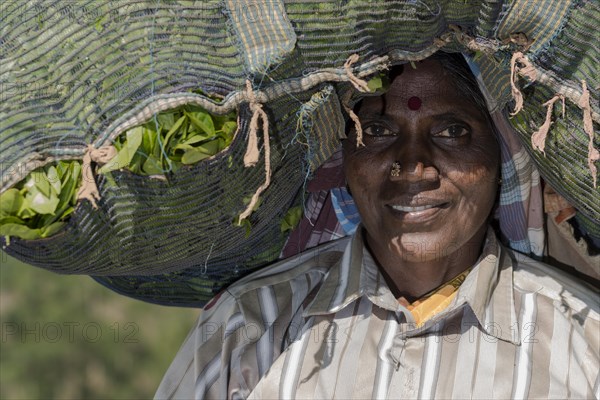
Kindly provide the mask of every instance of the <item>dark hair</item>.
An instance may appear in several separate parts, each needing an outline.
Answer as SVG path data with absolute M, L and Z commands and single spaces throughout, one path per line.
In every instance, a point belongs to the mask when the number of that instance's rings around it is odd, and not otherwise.
M 447 53 L 442 51 L 438 51 L 428 59 L 437 60 L 452 79 L 453 84 L 460 94 L 472 100 L 479 110 L 488 118 L 490 123 L 492 122 L 489 113 L 486 101 L 484 96 L 480 89 L 477 81 L 463 55 L 459 53 Z

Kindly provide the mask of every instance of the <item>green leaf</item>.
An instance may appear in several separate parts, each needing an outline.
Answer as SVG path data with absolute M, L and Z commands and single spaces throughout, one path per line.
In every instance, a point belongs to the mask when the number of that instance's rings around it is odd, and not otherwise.
M 99 170 L 100 173 L 104 174 L 108 172 L 128 167 L 130 164 L 142 142 L 143 131 L 144 133 L 143 127 L 139 126 L 126 131 L 126 140 L 122 149 L 118 152 L 116 156 Z
M 54 214 L 55 211 L 59 203 L 59 198 L 55 195 L 48 197 L 45 196 L 40 192 L 33 194 L 29 193 L 25 198 L 29 204 L 29 208 L 39 214 Z
M 71 165 L 71 181 L 73 182 L 73 186 L 68 189 L 73 194 L 68 198 L 71 198 L 71 204 L 76 204 L 77 200 L 77 194 L 80 183 L 81 176 L 82 170 L 81 164 L 78 162 L 73 162 Z
M 36 212 L 29 207 L 29 200 L 25 199 L 20 210 L 18 212 L 18 217 L 24 220 L 34 218 L 37 214 Z
M 202 135 L 195 135 L 188 139 L 184 142 L 181 144 L 190 145 L 202 142 L 208 140 L 206 139 L 210 139 L 206 136 Z
M 177 145 L 174 148 L 174 150 L 182 150 L 195 149 L 195 147 L 191 145 L 182 143 Z
M 303 211 L 302 207 L 298 206 L 297 207 L 293 207 L 288 210 L 281 223 L 281 232 L 283 233 L 289 230 L 293 230 L 297 226 L 300 221 L 302 217 Z
M 56 195 L 60 194 L 61 190 L 61 182 L 60 177 L 57 170 L 54 166 L 51 166 L 47 168 L 47 172 L 46 173 L 49 184 L 50 183 L 51 187 Z
M 21 218 L 13 216 L 6 216 L 8 217 L 4 217 L 0 218 L 0 226 L 3 225 L 14 223 L 15 224 L 26 225 L 26 222 L 21 219 Z
M 41 233 L 40 229 L 33 229 L 28 227 L 24 225 L 12 223 L 0 225 L 0 236 L 12 236 L 22 238 L 20 239 L 32 240 L 41 238 Z
M 54 222 L 48 226 L 40 229 L 40 233 L 42 238 L 45 238 L 53 235 L 62 229 L 65 224 L 64 222 Z
M 73 180 L 71 177 L 71 173 L 72 169 L 70 165 L 69 166 L 65 166 L 63 167 L 59 166 L 58 165 L 57 170 L 59 174 L 61 182 L 61 193 L 65 186 L 66 186 Z
M 71 165 L 74 161 L 68 162 L 63 161 L 59 161 L 56 166 L 57 171 L 61 180 L 64 185 L 64 179 L 65 175 L 69 174 Z
M 169 131 L 175 122 L 175 116 L 173 112 L 170 113 L 164 113 L 158 114 L 157 118 L 158 124 L 161 128 Z
M 162 162 L 158 159 L 153 156 L 149 156 L 144 163 L 142 168 L 142 172 L 145 174 L 150 175 L 157 175 L 164 174 L 165 170 L 163 169 Z
M 229 121 L 224 123 L 221 129 L 227 138 L 229 138 L 229 141 L 231 141 L 237 129 L 237 123 L 234 121 Z M 226 144 L 229 145 L 229 143 Z
M 244 219 L 240 221 L 239 216 L 235 217 L 233 223 L 236 226 L 245 228 L 245 236 L 247 239 L 250 235 L 252 226 L 251 223 L 248 219 Z
M 371 92 L 375 92 L 383 87 L 383 82 L 380 75 L 376 75 L 367 82 L 368 87 Z
M 30 173 L 30 177 L 25 186 L 29 192 L 41 192 L 44 196 L 49 197 L 51 193 L 51 186 L 45 173 L 41 170 L 37 170 Z
M 156 132 L 152 129 L 148 127 L 144 126 L 143 128 L 142 143 L 140 149 L 144 155 L 149 155 L 153 154 L 156 143 L 157 136 Z
M 227 147 L 226 141 L 222 138 L 220 137 L 216 140 L 218 148 L 218 149 L 217 153 L 222 151 L 223 150 Z
M 202 112 L 184 112 L 188 117 L 193 125 L 202 131 L 206 133 L 211 136 L 214 136 L 216 132 L 213 121 L 211 117 L 208 113 Z
M 24 200 L 23 196 L 18 189 L 12 188 L 5 192 L 0 195 L 0 217 L 17 215 L 23 204 Z
M 187 117 L 184 115 L 176 121 L 166 135 L 163 143 L 165 149 L 169 149 L 175 147 L 171 144 L 171 140 L 174 134 L 186 127 L 187 126 L 183 124 L 187 121 Z M 160 158 L 162 162 L 164 156 L 162 152 L 161 153 Z
M 203 152 L 196 148 L 190 147 L 192 148 L 187 149 L 184 153 L 181 160 L 182 163 L 187 165 L 196 163 L 204 159 L 211 157 L 211 155 Z
M 213 140 L 196 147 L 196 149 L 210 156 L 214 156 L 216 154 L 220 151 L 220 140 Z
M 71 206 L 72 207 L 68 207 L 62 214 L 60 219 L 63 220 L 64 220 L 71 214 L 75 211 L 75 208 Z

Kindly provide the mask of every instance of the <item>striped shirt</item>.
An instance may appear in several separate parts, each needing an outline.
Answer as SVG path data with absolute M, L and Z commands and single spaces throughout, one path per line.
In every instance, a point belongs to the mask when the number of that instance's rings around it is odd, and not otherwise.
M 243 279 L 224 292 L 209 304 L 180 350 L 158 389 L 156 398 L 245 398 L 268 399 L 304 398 L 312 399 L 447 398 L 507 399 L 544 398 L 600 398 L 599 364 L 600 326 L 598 293 L 557 270 L 503 248 L 490 230 L 481 256 L 447 308 L 417 328 L 410 312 L 395 299 L 366 248 L 359 229 L 356 234 L 303 253 Z

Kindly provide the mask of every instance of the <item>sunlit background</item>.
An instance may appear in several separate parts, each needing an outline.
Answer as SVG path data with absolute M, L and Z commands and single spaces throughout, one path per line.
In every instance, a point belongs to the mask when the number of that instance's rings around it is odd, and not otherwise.
M 105 288 L 86 276 L 63 276 L 24 264 L 0 252 L 0 320 L 1 324 L 0 353 L 0 399 L 143 399 L 152 397 L 163 375 L 199 314 L 199 310 L 165 307 L 145 303 L 119 295 Z

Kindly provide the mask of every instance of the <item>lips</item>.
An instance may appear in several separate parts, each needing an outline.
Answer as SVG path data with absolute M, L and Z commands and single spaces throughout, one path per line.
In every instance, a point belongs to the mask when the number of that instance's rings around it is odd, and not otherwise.
M 422 211 L 433 208 L 444 208 L 451 202 L 447 199 L 440 196 L 429 196 L 421 194 L 409 195 L 405 195 L 384 201 L 387 205 L 397 211 L 406 212 L 413 212 Z
M 410 222 L 415 223 L 424 222 L 435 217 L 451 204 L 447 201 L 439 199 L 412 198 L 411 200 L 402 201 L 401 200 L 388 203 L 387 206 L 395 216 L 400 217 L 405 222 Z
M 405 212 L 407 212 L 405 213 L 422 211 L 436 207 L 439 207 L 439 205 L 434 205 L 414 206 L 407 206 L 395 205 L 391 205 L 390 207 L 397 211 Z

